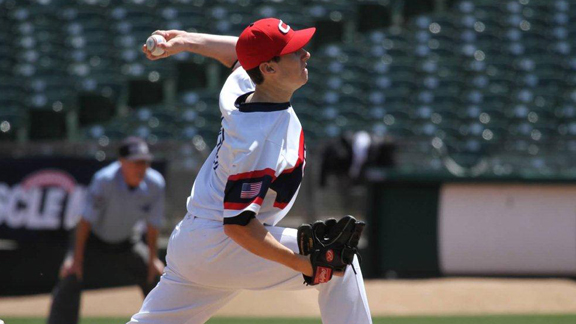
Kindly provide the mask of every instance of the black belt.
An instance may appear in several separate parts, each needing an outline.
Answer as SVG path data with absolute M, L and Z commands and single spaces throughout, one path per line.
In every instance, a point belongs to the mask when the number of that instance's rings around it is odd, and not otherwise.
M 87 248 L 94 249 L 98 249 L 102 251 L 111 252 L 120 252 L 124 251 L 131 250 L 136 243 L 129 239 L 121 241 L 116 243 L 112 243 L 106 242 L 101 239 L 91 232 L 87 242 Z

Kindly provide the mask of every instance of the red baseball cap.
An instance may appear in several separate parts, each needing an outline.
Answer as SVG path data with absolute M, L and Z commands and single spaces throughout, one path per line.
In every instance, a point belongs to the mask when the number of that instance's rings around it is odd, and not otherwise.
M 270 61 L 273 57 L 291 53 L 297 51 L 305 46 L 310 41 L 317 28 L 309 28 L 297 31 L 292 28 L 281 20 L 274 18 L 265 18 L 257 21 L 249 25 L 241 34 L 236 45 L 236 51 L 239 62 L 246 71 L 257 67 L 260 63 Z

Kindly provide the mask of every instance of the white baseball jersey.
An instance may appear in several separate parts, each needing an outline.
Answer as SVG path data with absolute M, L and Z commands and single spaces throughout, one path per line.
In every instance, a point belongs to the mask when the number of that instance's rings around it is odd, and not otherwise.
M 239 67 L 229 76 L 220 93 L 219 103 L 222 116 L 222 126 L 216 146 L 202 167 L 194 183 L 187 205 L 188 214 L 196 217 L 217 220 L 223 222 L 225 218 L 232 218 L 246 211 L 253 211 L 262 224 L 275 225 L 285 216 L 293 204 L 301 183 L 305 162 L 304 134 L 300 123 L 290 103 L 245 103 L 246 98 L 255 90 L 255 86 L 243 68 Z
M 271 290 L 319 289 L 318 301 L 323 323 L 336 324 L 373 324 L 366 296 L 363 279 L 358 260 L 354 258 L 354 271 L 346 271 L 343 277 L 334 277 L 330 282 L 315 286 L 303 285 L 302 274 L 281 264 L 255 255 L 232 241 L 222 229 L 222 223 L 243 223 L 243 211 L 253 211 L 261 223 L 274 225 L 285 216 L 295 200 L 302 178 L 305 161 L 304 140 L 301 125 L 289 103 L 245 103 L 245 99 L 255 89 L 244 69 L 238 68 L 229 77 L 220 95 L 220 107 L 222 114 L 222 126 L 217 145 L 199 172 L 187 204 L 188 214 L 175 228 L 170 238 L 166 257 L 167 265 L 159 283 L 146 298 L 140 311 L 134 315 L 129 323 L 168 324 L 205 324 L 214 313 L 244 289 Z M 293 252 L 298 254 L 297 229 L 265 225 L 270 235 Z

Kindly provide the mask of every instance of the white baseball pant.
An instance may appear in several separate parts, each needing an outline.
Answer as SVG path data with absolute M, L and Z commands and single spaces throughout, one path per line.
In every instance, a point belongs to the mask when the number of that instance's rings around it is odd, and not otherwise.
M 162 324 L 199 324 L 204 323 L 243 289 L 252 290 L 295 290 L 316 288 L 319 292 L 318 300 L 323 324 L 371 324 L 372 321 L 366 295 L 363 279 L 357 257 L 354 261 L 355 273 L 349 268 L 342 277 L 334 277 L 330 282 L 314 286 L 304 286 L 302 274 L 278 263 L 261 258 L 249 252 L 237 244 L 225 234 L 221 222 L 186 216 L 175 228 L 169 241 L 166 270 L 159 283 L 146 297 L 140 311 L 134 315 L 129 323 Z M 298 253 L 297 238 L 297 230 L 272 226 L 266 226 L 267 230 L 281 243 Z

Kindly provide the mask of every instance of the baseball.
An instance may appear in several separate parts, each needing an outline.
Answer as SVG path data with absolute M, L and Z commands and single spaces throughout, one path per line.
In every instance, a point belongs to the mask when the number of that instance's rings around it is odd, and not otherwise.
M 153 56 L 157 56 L 162 55 L 165 51 L 157 46 L 157 45 L 161 43 L 165 43 L 166 41 L 164 37 L 160 35 L 152 35 L 147 39 L 146 44 L 147 50 L 150 51 Z

